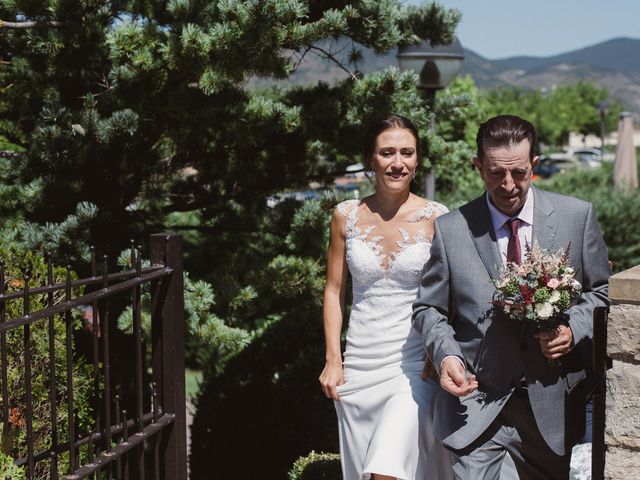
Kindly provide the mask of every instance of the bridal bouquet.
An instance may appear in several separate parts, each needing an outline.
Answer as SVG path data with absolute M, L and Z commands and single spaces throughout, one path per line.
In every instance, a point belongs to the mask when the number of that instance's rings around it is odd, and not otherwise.
M 506 266 L 498 280 L 494 281 L 496 289 L 492 303 L 503 311 L 507 317 L 530 325 L 537 331 L 552 329 L 556 328 L 563 320 L 563 314 L 572 304 L 581 291 L 581 284 L 576 281 L 574 270 L 569 264 L 568 259 L 569 247 L 564 251 L 560 250 L 554 253 L 541 249 L 538 245 L 526 246 L 525 260 L 520 265 L 509 262 Z

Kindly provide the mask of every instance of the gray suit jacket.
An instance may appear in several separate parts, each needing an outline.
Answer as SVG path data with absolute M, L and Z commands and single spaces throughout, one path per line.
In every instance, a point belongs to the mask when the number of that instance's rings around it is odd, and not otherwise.
M 567 311 L 568 323 L 573 333 L 575 345 L 556 368 L 549 365 L 531 331 L 522 328 L 519 322 L 508 319 L 494 309 L 491 302 L 495 289 L 490 279 L 498 279 L 501 260 L 484 195 L 458 209 L 437 219 L 430 259 L 425 268 L 417 299 L 414 304 L 413 325 L 422 335 L 429 355 L 438 371 L 445 356 L 456 355 L 464 359 L 468 370 L 477 376 L 480 389 L 460 399 L 439 388 L 434 413 L 434 432 L 449 448 L 460 449 L 466 447 L 485 431 L 494 420 L 524 375 L 529 388 L 528 392 L 536 422 L 546 442 L 553 451 L 561 455 L 577 442 L 584 430 L 585 372 L 588 361 L 584 354 L 591 351 L 593 308 L 608 305 L 608 279 L 610 275 L 607 252 L 591 204 L 574 198 L 551 193 L 532 188 L 534 195 L 534 214 L 533 237 L 542 248 L 552 250 L 565 249 L 571 241 L 570 261 L 583 288 L 583 293 L 576 304 Z

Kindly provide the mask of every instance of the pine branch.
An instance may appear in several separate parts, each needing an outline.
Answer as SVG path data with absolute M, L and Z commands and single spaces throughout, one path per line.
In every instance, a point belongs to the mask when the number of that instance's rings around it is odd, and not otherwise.
M 342 64 L 334 55 L 327 51 L 317 46 L 313 45 L 308 47 L 309 50 L 311 50 L 320 52 L 319 56 L 320 56 L 333 62 L 337 66 L 349 75 L 351 79 L 357 82 L 359 80 L 356 74 L 351 71 Z
M 13 22 L 5 21 L 0 19 L 0 28 L 17 29 L 45 28 L 57 28 L 63 26 L 62 22 L 52 20 L 46 21 L 35 21 Z

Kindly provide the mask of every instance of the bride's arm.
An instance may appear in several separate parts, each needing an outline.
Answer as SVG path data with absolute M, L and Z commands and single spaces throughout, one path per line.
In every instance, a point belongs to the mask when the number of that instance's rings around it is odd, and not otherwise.
M 330 239 L 327 257 L 327 273 L 323 305 L 323 320 L 326 349 L 326 361 L 325 366 L 319 378 L 323 391 L 328 398 L 339 399 L 335 387 L 344 383 L 340 339 L 344 310 L 345 289 L 348 269 L 345 258 L 345 217 L 336 209 L 333 213 L 330 230 Z

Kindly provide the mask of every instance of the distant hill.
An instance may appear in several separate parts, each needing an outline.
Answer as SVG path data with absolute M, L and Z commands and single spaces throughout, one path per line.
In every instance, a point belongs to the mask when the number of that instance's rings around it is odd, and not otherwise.
M 508 68 L 522 69 L 526 71 L 543 68 L 559 64 L 584 65 L 589 65 L 607 70 L 635 74 L 640 73 L 640 39 L 622 38 L 616 38 L 588 47 L 558 55 L 547 57 L 512 57 L 493 61 L 498 65 Z
M 501 86 L 516 86 L 526 88 L 551 88 L 555 85 L 571 83 L 581 80 L 586 80 L 608 89 L 612 95 L 638 116 L 640 112 L 640 39 L 624 38 L 616 38 L 591 46 L 557 55 L 544 57 L 519 56 L 493 60 L 487 59 L 469 49 L 465 49 L 465 57 L 461 73 L 471 75 L 479 88 L 491 88 Z M 330 83 L 347 78 L 347 74 L 330 61 L 322 58 L 320 52 L 309 52 L 296 71 L 285 85 L 308 85 L 322 81 Z M 391 65 L 397 65 L 395 50 L 381 56 L 367 49 L 362 49 L 363 59 L 360 69 L 364 72 L 379 70 Z M 321 45 L 324 50 L 336 52 L 336 57 L 345 60 L 353 48 L 350 42 L 338 40 Z M 256 81 L 251 85 L 262 85 L 274 82 Z
M 522 56 L 493 60 L 489 60 L 467 49 L 461 73 L 471 75 L 480 88 L 503 86 L 517 86 L 525 88 L 550 88 L 554 86 L 584 80 L 590 81 L 609 90 L 612 96 L 620 100 L 626 108 L 638 115 L 640 111 L 640 39 L 617 38 L 585 48 L 549 57 L 532 57 Z

